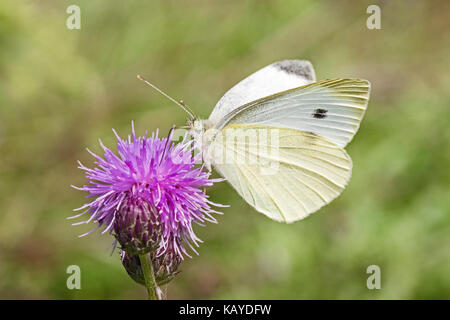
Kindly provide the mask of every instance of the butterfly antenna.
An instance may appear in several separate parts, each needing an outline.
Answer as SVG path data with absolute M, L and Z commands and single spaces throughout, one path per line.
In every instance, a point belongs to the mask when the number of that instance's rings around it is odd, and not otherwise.
M 191 118 L 191 120 L 195 118 L 195 116 L 193 112 L 182 100 L 179 102 L 174 99 L 157 87 L 139 75 L 137 75 L 137 78 L 141 81 L 148 85 L 167 98 L 179 106 L 186 112 L 188 113 L 188 114 Z

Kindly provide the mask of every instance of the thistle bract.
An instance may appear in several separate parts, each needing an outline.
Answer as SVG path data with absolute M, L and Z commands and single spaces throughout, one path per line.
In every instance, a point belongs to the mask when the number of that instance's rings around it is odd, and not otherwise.
M 157 256 L 156 251 L 150 252 L 150 258 L 152 262 L 156 281 L 159 286 L 163 285 L 167 283 L 173 279 L 179 272 L 178 267 L 181 262 L 181 258 L 177 255 L 170 251 L 167 251 L 165 254 Z M 141 263 L 138 255 L 134 254 L 128 253 L 122 250 L 121 253 L 121 260 L 124 267 L 131 278 L 135 281 L 140 284 L 145 285 L 145 281 L 143 272 L 141 267 Z
M 79 167 L 86 172 L 87 184 L 77 189 L 89 192 L 88 197 L 95 198 L 77 210 L 85 209 L 91 218 L 81 223 L 95 222 L 104 229 L 103 233 L 109 231 L 113 233 L 123 250 L 130 254 L 141 254 L 150 252 L 154 264 L 155 272 L 173 274 L 182 258 L 190 255 L 185 248 L 189 247 L 195 252 L 194 248 L 201 241 L 194 233 L 192 223 L 202 224 L 207 221 L 217 223 L 211 213 L 220 213 L 212 209 L 212 205 L 220 206 L 211 202 L 203 189 L 222 179 L 209 179 L 210 173 L 195 165 L 201 155 L 193 156 L 192 145 L 184 139 L 177 144 L 171 142 L 171 135 L 167 138 L 159 138 L 157 133 L 149 137 L 137 137 L 133 127 L 131 136 L 126 140 L 121 139 L 115 131 L 118 155 L 99 142 L 104 151 L 103 158 L 89 151 L 96 158 L 94 170 L 79 163 Z

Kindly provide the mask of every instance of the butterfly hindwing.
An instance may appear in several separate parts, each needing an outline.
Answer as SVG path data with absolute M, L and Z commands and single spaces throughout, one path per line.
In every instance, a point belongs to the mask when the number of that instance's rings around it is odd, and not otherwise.
M 320 136 L 298 130 L 258 125 L 231 125 L 225 127 L 220 131 L 208 150 L 211 161 L 216 169 L 250 205 L 260 212 L 272 219 L 289 223 L 302 219 L 333 200 L 343 191 L 351 175 L 352 164 L 350 158 L 344 150 L 329 140 Z

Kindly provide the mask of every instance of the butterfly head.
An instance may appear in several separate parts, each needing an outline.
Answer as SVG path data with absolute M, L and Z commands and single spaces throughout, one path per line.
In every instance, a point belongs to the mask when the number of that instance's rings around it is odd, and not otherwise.
M 211 121 L 197 118 L 187 119 L 187 124 L 191 132 L 193 131 L 198 133 L 202 133 L 212 127 L 212 125 Z
M 196 146 L 201 145 L 201 142 L 204 130 L 203 123 L 204 122 L 200 119 L 197 118 L 187 119 L 187 125 L 189 129 L 189 135 L 194 139 Z
M 201 120 L 197 118 L 187 119 L 187 127 L 188 127 L 191 134 L 195 133 L 200 134 L 204 131 L 203 123 L 202 120 Z
M 204 129 L 203 125 L 203 121 L 197 118 L 192 120 L 192 129 L 198 132 L 202 132 Z

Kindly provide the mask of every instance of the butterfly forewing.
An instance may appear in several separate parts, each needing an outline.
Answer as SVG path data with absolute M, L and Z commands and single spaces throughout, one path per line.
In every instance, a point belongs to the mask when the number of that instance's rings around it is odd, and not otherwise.
M 238 107 L 269 95 L 308 84 L 315 81 L 315 73 L 312 65 L 309 61 L 301 60 L 285 60 L 273 63 L 257 71 L 241 81 L 225 93 L 223 97 L 218 102 L 214 108 L 209 118 L 212 123 L 217 123 L 225 116 Z
M 289 90 L 255 101 L 236 109 L 225 117 L 216 127 L 222 128 L 228 125 L 243 124 L 258 124 L 268 126 L 297 129 L 306 132 L 310 132 L 326 138 L 342 148 L 351 140 L 358 129 L 361 120 L 364 115 L 369 97 L 370 85 L 368 81 L 356 79 L 333 79 L 314 83 L 301 87 Z

